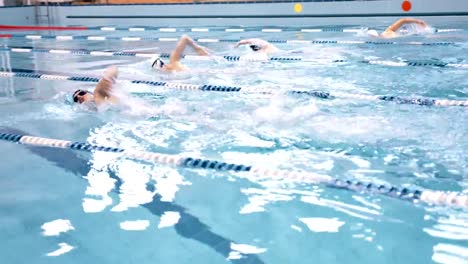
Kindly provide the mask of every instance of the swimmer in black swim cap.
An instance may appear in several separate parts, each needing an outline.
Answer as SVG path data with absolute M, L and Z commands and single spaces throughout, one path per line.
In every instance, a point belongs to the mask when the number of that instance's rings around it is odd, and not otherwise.
M 260 52 L 268 54 L 271 53 L 279 51 L 279 49 L 272 44 L 267 41 L 261 39 L 255 39 L 257 38 L 252 39 L 247 39 L 238 41 L 234 47 L 238 47 L 242 45 L 249 45 L 250 48 L 255 52 Z
M 73 102 L 81 104 L 86 103 L 93 103 L 98 106 L 106 102 L 111 103 L 117 103 L 119 100 L 114 96 L 112 92 L 116 79 L 118 75 L 118 70 L 116 66 L 112 66 L 107 68 L 102 77 L 99 81 L 95 88 L 94 93 L 86 90 L 79 89 L 74 92 L 72 96 Z
M 210 54 L 206 48 L 202 46 L 197 44 L 193 39 L 186 35 L 182 35 L 173 51 L 171 52 L 170 57 L 168 62 L 166 64 L 158 55 L 154 56 L 151 60 L 151 66 L 153 69 L 160 70 L 168 72 L 177 71 L 182 71 L 187 69 L 187 67 L 181 63 L 182 54 L 188 44 L 190 46 L 201 56 L 210 56 Z

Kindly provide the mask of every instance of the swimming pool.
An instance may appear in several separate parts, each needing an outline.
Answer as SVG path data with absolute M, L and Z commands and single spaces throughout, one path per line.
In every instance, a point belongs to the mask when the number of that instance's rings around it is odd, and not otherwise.
M 168 53 L 175 42 L 150 40 L 122 41 L 122 37 L 179 37 L 181 32 L 86 31 L 82 32 L 27 32 L 31 35 L 107 36 L 107 40 L 88 40 L 26 39 L 15 32 L 16 36 L 1 40 L 4 48 L 34 48 L 27 52 L 2 51 L 2 71 L 31 70 L 35 72 L 67 76 L 98 76 L 108 65 L 120 65 L 119 89 L 128 94 L 132 107 L 100 113 L 90 112 L 67 102 L 67 95 L 79 88 L 93 89 L 94 83 L 20 77 L 0 78 L 1 132 L 39 136 L 142 151 L 172 154 L 285 170 L 301 170 L 344 180 L 349 179 L 414 189 L 455 191 L 467 194 L 468 134 L 467 108 L 458 106 L 427 106 L 379 100 L 358 100 L 354 97 L 322 99 L 301 94 L 287 94 L 291 90 L 318 90 L 335 94 L 464 100 L 468 99 L 467 67 L 433 66 L 440 64 L 467 65 L 467 27 L 460 32 L 408 37 L 392 40 L 392 44 L 354 43 L 349 41 L 379 41 L 355 32 L 330 31 L 309 33 L 297 31 L 269 32 L 254 31 L 240 32 L 190 32 L 196 38 L 227 39 L 258 37 L 273 40 L 327 40 L 322 43 L 275 43 L 283 51 L 275 57 L 302 57 L 304 61 L 266 61 L 185 60 L 191 72 L 168 75 L 152 71 L 146 58 L 131 56 L 97 56 L 45 52 L 44 50 L 85 50 Z M 463 263 L 467 261 L 468 217 L 465 209 L 414 203 L 363 191 L 355 192 L 281 178 L 167 166 L 102 152 L 91 153 L 18 145 L 0 140 L 3 155 L 1 185 L 0 239 L 5 246 L 0 249 L 0 255 L 6 263 L 94 262 L 107 263 L 312 263 Z M 163 81 L 170 83 L 247 87 L 248 92 L 183 91 L 144 84 L 133 84 L 131 80 Z M 232 49 L 233 41 L 202 43 L 220 56 L 251 56 L 247 49 Z M 419 62 L 411 65 L 400 65 L 405 61 Z M 384 64 L 370 64 L 362 61 L 378 61 Z M 413 42 L 434 43 L 422 45 Z

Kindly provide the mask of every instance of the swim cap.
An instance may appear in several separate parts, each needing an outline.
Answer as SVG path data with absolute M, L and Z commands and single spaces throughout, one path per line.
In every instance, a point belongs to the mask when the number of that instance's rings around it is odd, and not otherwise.
M 270 44 L 266 41 L 262 39 L 254 38 L 256 39 L 250 39 L 250 41 L 249 45 L 250 49 L 256 52 L 268 47 Z
M 160 69 L 164 66 L 164 62 L 160 59 L 159 55 L 154 55 L 151 59 L 151 67 L 156 69 Z
M 369 36 L 374 37 L 379 37 L 379 35 L 377 31 L 375 30 L 368 30 L 367 33 Z
M 253 45 L 253 44 L 249 46 L 253 51 L 258 51 L 263 48 L 257 45 Z

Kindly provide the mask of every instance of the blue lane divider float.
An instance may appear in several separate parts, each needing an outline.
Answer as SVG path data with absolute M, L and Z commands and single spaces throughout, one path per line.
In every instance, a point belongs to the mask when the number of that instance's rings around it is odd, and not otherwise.
M 430 106 L 434 105 L 441 106 L 468 106 L 468 101 L 450 100 L 440 100 L 425 98 L 408 98 L 396 96 L 382 96 L 368 95 L 350 94 L 339 92 L 334 92 L 332 95 L 330 92 L 314 90 L 290 90 L 286 93 L 294 95 L 305 95 L 325 99 L 330 99 L 334 97 L 342 98 L 377 101 L 379 100 L 386 101 L 390 101 L 402 104 L 410 104 Z M 144 84 L 153 86 L 162 87 L 178 90 L 191 91 L 237 92 L 244 92 L 268 94 L 272 94 L 276 92 L 275 90 L 256 87 L 243 87 L 212 85 L 207 84 L 203 85 L 176 83 L 155 81 L 137 80 L 130 80 L 131 83 L 138 84 Z M 44 74 L 36 73 L 32 70 L 18 69 L 12 69 L 12 72 L 0 72 L 0 77 L 22 77 L 42 79 L 53 80 L 65 80 L 97 83 L 100 78 L 81 76 L 71 76 L 52 74 Z
M 263 27 L 163 27 L 141 26 L 122 27 L 108 26 L 95 26 L 93 27 L 87 27 L 88 30 L 111 31 L 131 31 L 135 32 L 148 31 L 171 32 L 262 32 L 267 33 L 290 32 L 318 33 L 321 32 L 334 32 L 355 33 L 364 31 L 368 28 L 356 28 L 334 27 L 311 28 L 291 27 L 285 26 Z M 463 29 L 448 28 L 444 29 L 435 29 L 435 32 L 457 32 L 464 31 Z
M 380 101 L 387 101 L 402 104 L 409 104 L 425 106 L 457 106 L 468 107 L 468 100 L 454 100 L 423 98 L 412 98 L 396 96 L 380 95 L 368 95 L 345 93 L 337 91 L 332 92 L 316 90 L 289 90 L 285 93 L 293 95 L 304 95 L 324 99 L 341 98 L 357 100 Z M 160 81 L 134 80 L 128 80 L 132 83 L 137 84 L 143 84 L 177 90 L 190 91 L 233 92 L 259 93 L 264 94 L 274 94 L 279 91 L 274 89 L 255 87 L 242 87 L 219 85 L 213 85 L 207 84 L 201 85 L 191 84 L 175 83 Z M 20 77 L 53 80 L 64 80 L 86 82 L 92 82 L 97 83 L 100 78 L 81 76 L 70 76 L 55 73 L 51 74 L 46 74 L 38 73 L 32 70 L 22 69 L 11 69 L 11 71 L 0 71 L 0 77 Z
M 63 54 L 96 56 L 135 57 L 151 58 L 156 55 L 162 58 L 169 58 L 170 54 L 166 53 L 157 54 L 149 53 L 124 52 L 120 51 L 95 51 L 80 49 L 49 49 L 26 47 L 11 47 L 6 46 L 0 47 L 0 51 L 8 51 L 18 53 L 27 53 L 31 52 L 40 53 Z M 257 61 L 261 62 L 266 61 L 293 62 L 297 61 L 310 62 L 317 64 L 322 64 L 326 65 L 340 63 L 348 63 L 354 61 L 350 61 L 342 59 L 336 59 L 332 60 L 328 59 L 311 59 L 298 56 L 275 56 L 271 57 L 259 56 L 234 56 L 232 55 L 216 56 L 181 55 L 185 60 L 198 60 L 221 59 L 228 61 Z M 395 67 L 416 66 L 445 67 L 468 68 L 468 64 L 458 63 L 450 63 L 431 61 L 398 61 L 376 60 L 362 60 L 354 62 L 377 65 L 381 65 Z
M 91 152 L 98 151 L 117 153 L 125 157 L 148 162 L 181 167 L 243 173 L 248 173 L 257 176 L 270 178 L 287 179 L 295 181 L 312 183 L 317 184 L 324 184 L 330 187 L 360 192 L 375 193 L 407 201 L 414 202 L 421 201 L 432 205 L 447 206 L 461 208 L 468 208 L 468 196 L 455 192 L 446 192 L 427 190 L 411 190 L 407 188 L 402 188 L 353 180 L 346 180 L 336 179 L 329 176 L 309 172 L 294 170 L 295 171 L 264 168 L 251 165 L 236 164 L 220 161 L 187 157 L 180 155 L 171 155 L 159 153 L 139 151 L 114 147 L 101 146 L 84 143 L 15 134 L 4 133 L 0 133 L 0 140 L 29 145 L 56 148 L 68 149 Z
M 144 41 L 167 42 L 175 42 L 179 40 L 179 38 L 171 37 L 149 37 L 127 36 L 122 37 L 102 36 L 90 36 L 86 35 L 82 36 L 62 35 L 41 35 L 19 34 L 9 34 L 9 38 L 24 38 L 34 40 L 44 39 L 55 40 L 78 40 L 101 41 L 111 40 L 120 41 Z M 409 42 L 385 41 L 364 41 L 342 40 L 276 40 L 266 40 L 272 43 L 301 44 L 361 44 L 384 45 L 411 45 L 434 46 L 438 46 L 459 45 L 463 43 L 455 42 L 419 42 L 415 41 Z M 216 43 L 220 42 L 235 43 L 242 39 L 228 39 L 206 38 L 194 38 L 195 41 L 202 43 Z

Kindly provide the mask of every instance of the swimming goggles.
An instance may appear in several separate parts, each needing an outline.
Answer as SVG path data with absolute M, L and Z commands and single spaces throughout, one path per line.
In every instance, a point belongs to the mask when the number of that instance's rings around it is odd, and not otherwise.
M 83 96 L 88 93 L 87 91 L 79 90 L 77 90 L 73 95 L 73 100 L 76 104 L 78 101 L 78 96 Z
M 158 58 L 153 62 L 152 67 L 155 68 L 155 64 L 157 68 L 163 68 L 164 64 L 164 62 L 159 58 Z
M 249 47 L 254 51 L 258 51 L 262 48 L 260 46 L 256 45 L 250 45 Z

